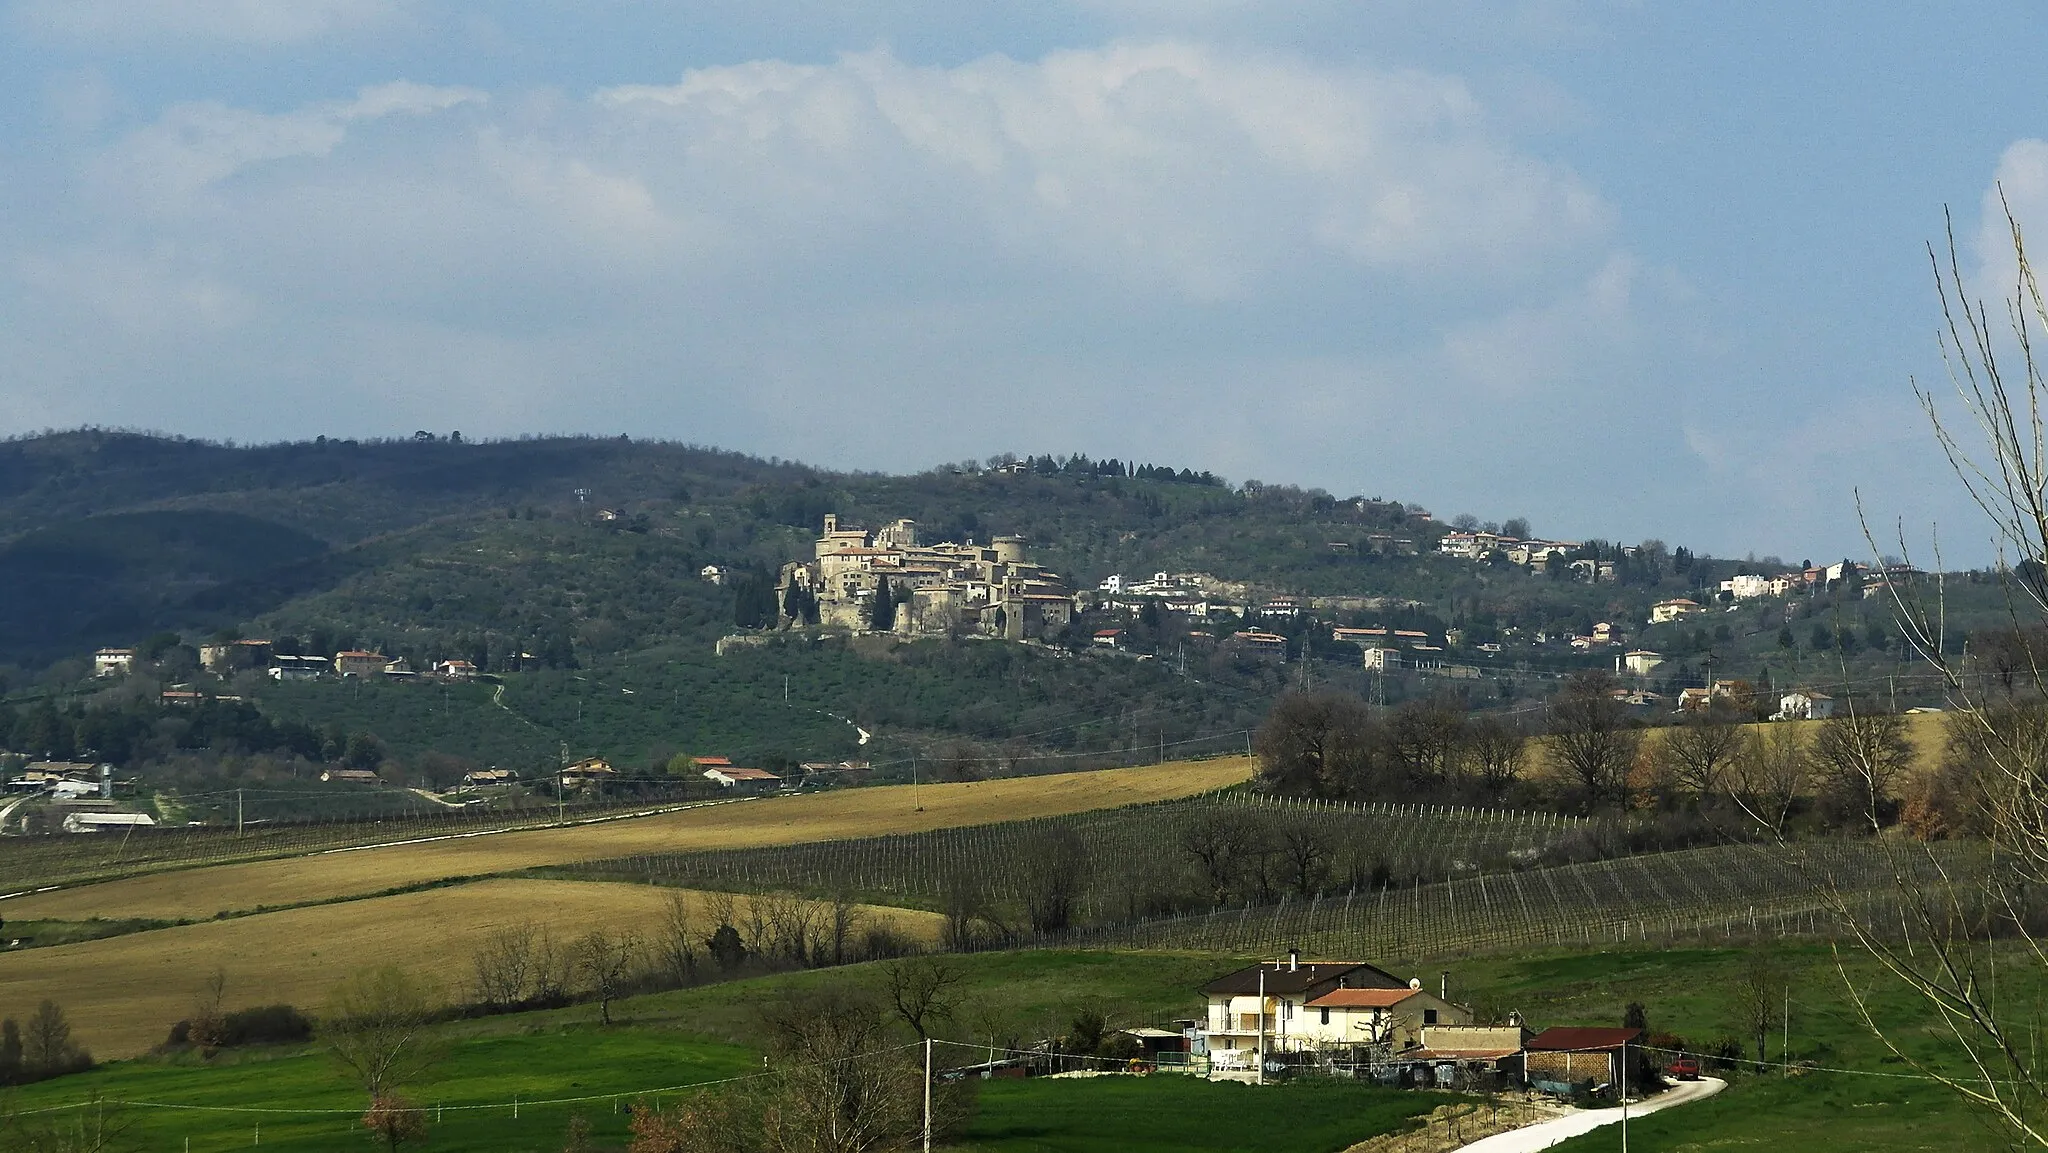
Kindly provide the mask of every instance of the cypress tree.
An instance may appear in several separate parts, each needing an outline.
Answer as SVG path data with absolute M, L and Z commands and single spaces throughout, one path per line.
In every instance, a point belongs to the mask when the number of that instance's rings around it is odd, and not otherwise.
M 896 601 L 888 580 L 885 576 L 880 579 L 871 604 L 871 627 L 877 631 L 889 631 L 893 629 Z

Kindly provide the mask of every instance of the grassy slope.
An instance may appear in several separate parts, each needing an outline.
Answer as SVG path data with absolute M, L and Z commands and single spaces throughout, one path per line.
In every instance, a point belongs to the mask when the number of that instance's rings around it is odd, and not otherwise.
M 1163 1077 L 989 1082 L 982 1090 L 979 1110 L 962 1143 L 979 1153 L 1106 1153 L 1203 1149 L 1232 1153 L 1333 1153 L 1367 1137 L 1397 1130 L 1442 1101 L 1438 1097 L 1341 1082 L 1308 1082 L 1264 1088 L 1226 1082 L 1214 1083 L 1183 1077 Z
M 507 879 L 160 929 L 89 942 L 0 954 L 0 1005 L 22 1014 L 46 996 L 65 1004 L 74 1015 L 79 1042 L 103 1057 L 130 1057 L 161 1041 L 172 1023 L 189 1013 L 204 976 L 220 968 L 240 995 L 315 1007 L 334 984 L 372 958 L 393 961 L 431 975 L 452 995 L 462 995 L 473 951 L 497 928 L 529 921 L 549 926 L 557 941 L 565 944 L 595 928 L 644 931 L 661 922 L 670 890 L 641 885 Z M 938 915 L 872 907 L 864 911 L 865 924 L 888 926 L 904 936 L 930 943 L 938 938 Z M 701 899 L 693 895 L 695 922 L 708 923 Z
M 790 989 L 846 980 L 875 987 L 883 976 L 878 965 L 795 974 L 637 998 L 619 1006 L 620 1027 L 596 1031 L 590 1006 L 450 1025 L 458 1056 L 418 1097 L 429 1101 L 618 1092 L 688 1080 L 719 1044 L 745 1045 L 752 1037 L 760 1005 Z M 1631 1142 L 1638 1149 L 1777 1148 L 1990 1150 L 1999 1147 L 1972 1113 L 1925 1081 L 1806 1073 L 1791 1079 L 1737 1076 L 1728 1094 L 1631 1126 Z M 982 1149 L 1006 1151 L 1155 1148 L 1308 1150 L 1340 1148 L 1311 1109 L 1263 1108 L 1274 1096 L 1184 1100 L 1170 1078 L 1155 1078 L 1103 1088 L 1096 1082 L 1059 1081 L 993 1089 L 977 1130 Z M 1614 1023 L 1631 999 L 1647 1004 L 1653 1027 L 1708 1040 L 1736 1028 L 1731 999 L 1743 958 L 1736 950 L 1665 950 L 1606 954 L 1555 954 L 1451 963 L 1394 962 L 1393 971 L 1428 976 L 1449 966 L 1454 991 L 1519 1007 L 1540 1025 Z M 1236 961 L 1211 956 L 1041 951 L 953 958 L 968 978 L 955 1036 L 967 1036 L 984 1017 L 1025 1038 L 1060 1031 L 1078 1008 L 1099 1008 L 1116 1024 L 1172 1019 L 1196 1007 L 1195 986 Z M 139 1062 L 29 1088 L 19 1094 L 24 1108 L 70 1100 L 99 1087 L 131 1100 L 314 1105 L 344 1094 L 322 1057 L 288 1052 L 273 1059 L 200 1073 Z M 1900 1073 L 1851 1015 L 1829 953 L 1812 948 L 1783 952 L 1793 972 L 1792 1056 L 1819 1064 Z M 444 1149 L 520 1149 L 558 1137 L 570 1109 L 523 1113 L 540 1132 L 509 1128 L 509 1116 L 449 1114 L 433 1144 Z M 1912 1047 L 1938 1058 L 1938 1039 L 1925 1012 L 1908 997 L 1886 993 L 1875 999 L 1876 1011 Z M 245 1116 L 202 1115 L 179 1122 L 211 1142 L 247 1132 Z M 642 1066 L 633 1054 L 668 1047 L 681 1055 L 676 1066 Z M 1619 1133 L 1609 1128 L 1567 1149 L 1618 1148 Z M 1212 1120 L 1183 1132 L 1175 1118 L 1190 1111 Z M 1851 959 L 1850 972 L 1861 983 L 1876 975 Z M 477 1070 L 505 1070 L 484 1084 Z M 601 1102 L 591 1120 L 609 1124 Z
M 1631 1149 L 1644 1150 L 1775 1147 L 1862 1151 L 1927 1149 L 1984 1150 L 2003 1148 L 1978 1117 L 1946 1091 L 1925 1081 L 1893 1076 L 1805 1073 L 1795 1078 L 1737 1076 L 1730 1091 L 1715 1099 L 1670 1111 L 1631 1125 Z M 1744 962 L 1741 950 L 1671 950 L 1482 961 L 1459 966 L 1452 977 L 1502 1003 L 1519 1006 L 1538 1023 L 1618 1023 L 1628 1001 L 1641 1000 L 1648 1009 L 1653 1030 L 1672 1030 L 1697 1045 L 1741 1031 L 1732 1003 Z M 1817 1065 L 1890 1074 L 1909 1073 L 1857 1019 L 1830 950 L 1815 946 L 1778 951 L 1791 973 L 1791 1056 Z M 1844 972 L 1873 994 L 1873 1013 L 1914 1056 L 1952 1066 L 1952 1056 L 1923 1005 L 1886 982 L 1869 962 L 1845 951 Z M 1607 1129 L 1557 1147 L 1575 1152 L 1619 1148 L 1619 1130 Z M 2016 1003 L 2041 983 L 2021 969 L 2005 978 Z M 1781 1046 L 1775 1030 L 1767 1054 L 1777 1061 Z

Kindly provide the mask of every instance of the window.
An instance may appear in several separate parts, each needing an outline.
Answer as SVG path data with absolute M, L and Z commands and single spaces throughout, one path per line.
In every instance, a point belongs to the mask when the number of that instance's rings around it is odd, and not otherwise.
M 1320 1009 L 1320 1024 L 1326 1026 L 1330 1024 L 1330 1009 L 1326 1007 Z
M 1423 1023 L 1426 1025 L 1433 1025 L 1438 1023 L 1438 1011 L 1433 1008 L 1426 1008 L 1423 1013 Z
M 1283 1000 L 1281 1006 L 1281 1016 L 1283 1020 L 1291 1020 L 1293 1006 L 1291 1000 Z

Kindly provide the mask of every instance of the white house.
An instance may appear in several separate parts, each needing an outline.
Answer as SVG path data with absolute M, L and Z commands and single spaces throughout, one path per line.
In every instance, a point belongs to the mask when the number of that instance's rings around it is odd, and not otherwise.
M 1651 606 L 1650 623 L 1654 624 L 1665 623 L 1680 620 L 1699 612 L 1702 608 L 1698 603 L 1686 598 L 1676 598 L 1658 602 Z
M 1374 988 L 1408 993 L 1409 984 L 1374 966 L 1358 962 L 1302 962 L 1294 952 L 1286 960 L 1259 963 L 1221 976 L 1202 987 L 1208 1008 L 1197 1038 L 1210 1057 L 1212 1072 L 1248 1072 L 1256 1069 L 1259 1053 L 1323 1048 L 1327 1030 L 1319 1013 L 1310 1013 L 1306 1006 L 1319 997 L 1340 989 Z
M 1787 693 L 1780 697 L 1780 708 L 1774 719 L 1783 720 L 1817 720 L 1831 718 L 1834 712 L 1834 701 L 1828 695 L 1817 692 L 1801 690 Z
M 723 788 L 729 788 L 738 791 L 771 791 L 780 787 L 783 782 L 780 777 L 765 770 L 727 765 L 704 769 L 702 776 Z
M 1755 574 L 1740 574 L 1719 582 L 1718 588 L 1720 592 L 1727 593 L 1737 600 L 1757 598 L 1766 595 L 1768 586 L 1764 578 Z
M 1419 981 L 1411 981 L 1408 988 L 1337 988 L 1305 1003 L 1306 1019 L 1296 1034 L 1311 1047 L 1324 1050 L 1382 1046 L 1389 1054 L 1420 1045 L 1425 1027 L 1470 1024 L 1471 1012 L 1421 989 Z
M 1639 676 L 1647 676 L 1665 661 L 1661 654 L 1653 651 L 1637 649 L 1626 653 L 1623 658 L 1623 666 L 1628 673 Z
M 131 671 L 136 654 L 132 648 L 101 648 L 94 653 L 94 676 L 99 677 L 108 677 L 125 675 Z
M 1401 663 L 1402 655 L 1399 650 L 1379 645 L 1369 645 L 1363 649 L 1363 667 L 1368 670 L 1385 671 L 1393 671 L 1398 669 Z

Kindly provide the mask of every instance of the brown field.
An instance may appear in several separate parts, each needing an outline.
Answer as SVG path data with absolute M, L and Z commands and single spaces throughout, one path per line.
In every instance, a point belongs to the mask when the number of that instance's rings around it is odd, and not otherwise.
M 206 919 L 218 914 L 350 898 L 441 880 L 645 853 L 798 843 L 1073 813 L 1191 795 L 1243 781 L 1252 773 L 1248 758 L 1236 757 L 1124 769 L 917 787 L 891 786 L 812 795 L 748 800 L 657 816 L 577 827 L 516 832 L 312 856 L 241 863 L 140 876 L 0 902 L 0 917 L 79 920 L 94 918 Z
M 523 879 L 495 880 L 163 929 L 84 943 L 0 954 L 0 1015 L 22 1018 L 44 997 L 64 1006 L 79 1041 L 101 1059 L 134 1056 L 161 1042 L 174 1021 L 189 1016 L 202 980 L 217 968 L 226 970 L 228 1007 L 285 1002 L 314 1013 L 337 980 L 361 968 L 394 963 L 435 979 L 454 995 L 462 992 L 473 947 L 491 929 L 528 921 L 547 924 L 560 942 L 600 926 L 613 929 L 658 923 L 670 889 L 641 885 Z M 939 915 L 871 906 L 866 916 L 915 939 L 937 940 Z M 703 894 L 691 893 L 698 915 L 702 921 Z
M 1928 773 L 1938 767 L 1946 740 L 1945 724 L 1949 715 L 1942 713 L 1919 713 L 1905 716 L 1907 738 L 1914 746 L 1916 755 L 1915 774 Z M 1760 731 L 1788 726 L 1801 734 L 1802 740 L 1810 743 L 1824 721 L 1788 721 L 1759 723 L 1745 726 L 1753 731 Z M 1660 740 L 1667 730 L 1652 730 L 1650 740 Z

